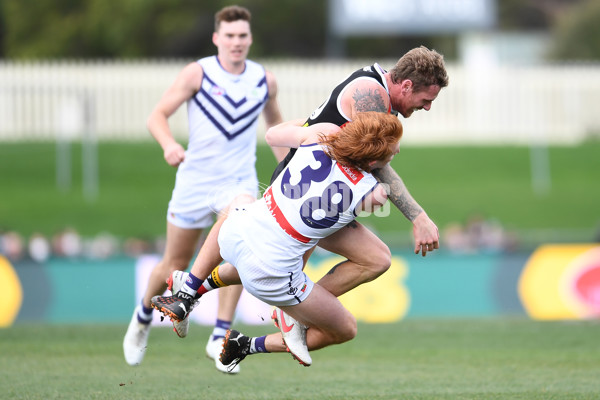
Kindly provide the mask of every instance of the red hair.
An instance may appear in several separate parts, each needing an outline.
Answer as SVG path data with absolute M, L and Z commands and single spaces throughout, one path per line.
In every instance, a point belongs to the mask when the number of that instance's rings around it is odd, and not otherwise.
M 394 153 L 393 145 L 399 141 L 403 133 L 403 126 L 395 115 L 378 112 L 362 112 L 352 121 L 344 125 L 339 132 L 326 136 L 322 136 L 320 142 L 326 146 L 326 151 L 331 158 L 344 165 L 361 169 L 369 173 L 371 169 L 369 163 L 373 161 L 380 161 L 388 159 Z

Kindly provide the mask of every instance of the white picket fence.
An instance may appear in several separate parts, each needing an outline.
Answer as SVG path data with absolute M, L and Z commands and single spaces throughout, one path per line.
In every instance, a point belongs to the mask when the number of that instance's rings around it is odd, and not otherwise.
M 405 129 L 404 143 L 421 145 L 476 144 L 520 144 L 541 143 L 574 144 L 600 132 L 600 65 L 507 66 L 495 68 L 470 68 L 449 64 L 450 86 L 442 91 L 429 112 L 421 111 L 403 121 Z M 7 61 L 0 62 L 0 141 L 76 139 L 89 135 L 100 140 L 138 140 L 151 138 L 145 127 L 146 117 L 187 60 L 153 61 L 108 61 L 86 62 L 64 61 L 17 62 Z M 357 68 L 370 64 L 371 60 L 332 61 L 318 60 L 258 60 L 274 73 L 278 80 L 280 104 L 284 119 L 303 118 L 325 100 L 332 87 Z M 175 135 L 183 141 L 187 135 L 187 124 L 184 106 L 172 118 L 171 125 Z M 384 69 L 391 67 L 396 60 L 379 60 Z M 264 135 L 264 125 L 261 120 L 259 139 Z

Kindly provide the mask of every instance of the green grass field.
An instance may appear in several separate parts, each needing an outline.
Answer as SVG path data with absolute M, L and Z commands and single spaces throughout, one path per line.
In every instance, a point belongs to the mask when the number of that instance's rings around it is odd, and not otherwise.
M 313 352 L 313 365 L 308 368 L 300 366 L 287 354 L 253 355 L 243 361 L 239 376 L 229 376 L 219 373 L 204 355 L 204 344 L 211 329 L 194 324 L 187 339 L 180 339 L 168 328 L 157 328 L 152 331 L 145 360 L 139 367 L 128 367 L 122 357 L 122 339 L 127 326 L 62 326 L 20 324 L 0 331 L 0 399 L 209 399 L 213 400 L 292 399 L 404 399 L 408 400 L 433 399 L 521 399 L 525 400 L 600 399 L 600 347 L 598 343 L 600 324 L 596 321 L 570 322 L 535 322 L 524 319 L 427 320 L 409 320 L 389 325 L 359 325 L 359 334 L 352 342 Z M 274 331 L 272 326 L 239 327 L 243 332 L 256 335 Z
M 451 222 L 463 222 L 473 211 L 497 220 L 507 228 L 526 232 L 533 230 L 559 232 L 558 239 L 589 241 L 600 224 L 600 156 L 600 142 L 591 142 L 575 147 L 550 147 L 549 152 L 551 185 L 547 193 L 537 194 L 532 185 L 530 149 L 526 147 L 404 147 L 393 164 L 413 194 L 440 228 Z M 56 145 L 52 143 L 1 143 L 0 148 L 0 229 L 14 229 L 26 236 L 37 230 L 49 235 L 66 226 L 72 226 L 87 236 L 108 232 L 118 236 L 154 237 L 164 235 L 166 207 L 173 187 L 175 171 L 164 162 L 160 148 L 155 142 L 146 141 L 135 143 L 100 143 L 98 148 L 99 194 L 96 200 L 86 201 L 82 188 L 81 145 L 72 145 L 72 183 L 70 189 L 61 192 L 56 183 Z M 393 206 L 388 218 L 369 217 L 366 222 L 387 238 L 410 234 L 410 225 Z M 275 164 L 269 149 L 262 145 L 258 151 L 258 168 L 260 182 L 267 183 Z

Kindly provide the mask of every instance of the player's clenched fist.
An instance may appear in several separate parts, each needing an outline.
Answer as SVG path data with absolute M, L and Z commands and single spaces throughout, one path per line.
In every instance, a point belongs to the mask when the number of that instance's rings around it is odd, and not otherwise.
M 174 143 L 166 147 L 164 151 L 164 157 L 168 164 L 173 167 L 177 167 L 180 163 L 184 161 L 185 157 L 185 151 L 183 147 L 178 143 L 174 142 Z

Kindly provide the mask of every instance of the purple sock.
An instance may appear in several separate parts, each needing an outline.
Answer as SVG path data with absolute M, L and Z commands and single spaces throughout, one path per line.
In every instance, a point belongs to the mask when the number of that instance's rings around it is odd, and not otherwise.
M 151 322 L 152 320 L 152 316 L 153 308 L 149 308 L 144 306 L 143 301 L 141 303 L 141 307 L 137 315 L 138 322 L 139 322 L 143 324 L 147 324 Z
M 198 278 L 191 273 L 190 272 L 186 281 L 186 285 L 195 291 L 199 289 L 203 282 L 203 280 Z
M 228 329 L 230 329 L 232 321 L 229 321 L 217 319 L 213 331 L 212 336 L 212 340 L 221 339 L 219 338 L 224 338 L 226 333 Z
M 153 310 L 153 308 L 151 307 L 145 307 L 143 303 L 141 305 L 142 312 L 145 314 L 152 314 Z
M 255 351 L 258 353 L 266 353 L 270 352 L 266 349 L 265 344 L 265 342 L 266 336 L 262 336 L 260 337 L 256 337 L 254 343 Z

